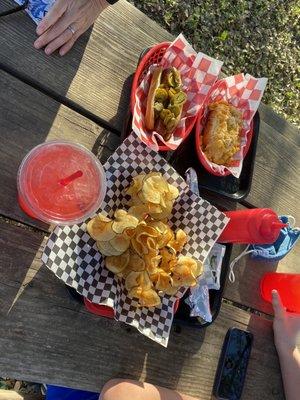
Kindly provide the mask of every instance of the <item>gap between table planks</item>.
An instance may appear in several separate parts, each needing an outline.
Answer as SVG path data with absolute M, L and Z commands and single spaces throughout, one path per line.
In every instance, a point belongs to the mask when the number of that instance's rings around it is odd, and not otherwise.
M 57 55 L 49 57 L 33 48 L 32 44 L 36 37 L 34 24 L 23 12 L 2 19 L 0 26 L 0 50 L 1 58 L 0 67 L 33 85 L 58 100 L 105 127 L 120 133 L 128 109 L 131 81 L 130 77 L 135 70 L 139 55 L 142 49 L 161 41 L 172 40 L 172 36 L 141 12 L 125 1 L 120 0 L 116 5 L 107 9 L 95 23 L 93 29 L 86 33 L 67 56 L 61 58 Z M 300 197 L 300 180 L 297 170 L 300 162 L 299 151 L 299 131 L 269 108 L 262 104 L 260 108 L 261 118 L 261 129 L 251 191 L 243 205 L 254 207 L 271 207 L 279 213 L 300 214 L 299 202 L 295 202 L 294 198 Z M 123 27 L 126 26 L 126 35 Z
M 144 337 L 132 327 L 90 314 L 82 306 L 70 298 L 63 284 L 47 269 L 41 266 L 42 247 L 45 240 L 42 232 L 35 232 L 2 220 L 0 224 L 0 241 L 5 251 L 0 251 L 0 264 L 6 268 L 0 268 L 0 349 L 1 353 L 0 368 L 0 376 L 5 376 L 90 390 L 99 391 L 107 380 L 114 377 L 126 377 L 148 381 L 185 392 L 203 399 L 210 399 L 213 381 L 221 347 L 227 329 L 233 326 L 252 331 L 255 338 L 245 386 L 243 400 L 284 399 L 277 356 L 273 343 L 271 321 L 264 318 L 251 314 L 223 302 L 220 314 L 213 325 L 204 330 L 198 330 L 190 328 L 173 329 L 168 348 L 165 349 Z

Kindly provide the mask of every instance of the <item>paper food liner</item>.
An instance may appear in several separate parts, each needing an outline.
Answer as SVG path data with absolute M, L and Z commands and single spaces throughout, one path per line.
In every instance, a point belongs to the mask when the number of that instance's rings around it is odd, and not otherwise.
M 181 298 L 186 289 L 182 288 L 175 296 L 165 295 L 161 297 L 162 304 L 155 308 L 138 307 L 137 301 L 128 297 L 124 282 L 114 278 L 114 274 L 106 269 L 104 260 L 97 248 L 95 242 L 86 231 L 86 222 L 79 225 L 56 227 L 46 245 L 42 258 L 46 266 L 61 280 L 93 303 L 105 305 L 113 308 L 115 312 L 115 319 L 136 327 L 142 334 L 167 347 L 173 316 L 173 308 L 176 298 Z M 141 173 L 148 173 L 152 171 L 159 171 L 169 183 L 175 185 L 179 190 L 180 194 L 174 205 L 169 224 L 175 230 L 180 228 L 185 231 L 188 237 L 188 241 L 182 253 L 203 262 L 228 222 L 228 218 L 208 202 L 198 197 L 191 192 L 185 182 L 169 164 L 158 154 L 142 143 L 133 132 L 121 145 L 108 160 L 104 166 L 107 180 L 107 192 L 101 210 L 111 218 L 117 208 L 127 208 L 128 199 L 124 191 L 131 182 L 133 177 Z
M 202 153 L 210 167 L 215 171 L 223 175 L 228 171 L 237 178 L 240 176 L 243 164 L 243 155 L 244 149 L 247 143 L 247 137 L 250 130 L 252 120 L 258 108 L 267 83 L 267 78 L 255 78 L 248 74 L 240 74 L 229 77 L 217 81 L 211 90 L 211 92 L 205 101 L 203 109 L 203 115 L 200 122 L 200 135 L 204 127 L 208 111 L 207 106 L 214 101 L 225 100 L 232 105 L 236 107 L 242 112 L 243 124 L 241 135 L 241 149 L 234 155 L 232 165 L 227 167 L 216 164 L 208 160 L 204 152 Z M 248 139 L 251 140 L 251 135 Z
M 181 33 L 170 46 L 167 50 L 161 61 L 160 65 L 165 69 L 172 66 L 177 68 L 181 74 L 183 85 L 183 89 L 187 95 L 187 101 L 184 106 L 181 120 L 177 128 L 168 142 L 165 142 L 162 136 L 157 132 L 148 131 L 145 127 L 144 119 L 145 120 L 147 96 L 151 80 L 153 68 L 158 64 L 153 65 L 149 70 L 147 74 L 140 84 L 136 92 L 135 105 L 133 115 L 132 129 L 146 145 L 155 150 L 159 149 L 158 141 L 164 144 L 171 150 L 175 150 L 185 138 L 188 130 L 194 122 L 192 117 L 196 116 L 201 108 L 209 91 L 217 79 L 223 63 L 202 53 L 196 53 L 192 47 L 186 40 Z

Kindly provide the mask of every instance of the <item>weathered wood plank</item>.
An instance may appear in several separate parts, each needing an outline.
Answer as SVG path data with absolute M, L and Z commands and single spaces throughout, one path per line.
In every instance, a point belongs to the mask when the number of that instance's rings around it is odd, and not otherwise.
M 250 307 L 262 311 L 266 313 L 273 314 L 273 310 L 271 305 L 263 300 L 260 294 L 260 281 L 265 272 L 271 272 L 299 273 L 300 243 L 297 243 L 294 249 L 282 260 L 278 262 L 273 262 L 257 261 L 248 256 L 241 258 L 237 263 L 234 269 L 236 280 L 234 284 L 227 281 L 224 297 L 248 307 Z M 234 246 L 232 254 L 232 259 L 241 253 L 245 246 Z
M 126 377 L 143 380 L 180 390 L 203 399 L 210 399 L 211 391 L 222 342 L 228 328 L 235 326 L 252 331 L 255 337 L 243 400 L 284 399 L 283 395 L 278 362 L 272 339 L 271 322 L 264 319 L 247 313 L 231 305 L 223 304 L 220 314 L 214 324 L 205 330 L 196 330 L 185 327 L 172 332 L 169 347 L 165 349 L 147 339 L 133 329 L 117 322 L 89 314 L 84 308 L 69 297 L 64 287 L 54 275 L 40 264 L 42 237 L 40 233 L 2 222 L 0 226 L 0 297 L 1 301 L 0 314 L 0 374 L 25 380 L 49 383 L 96 391 L 100 391 L 106 380 L 115 377 Z M 18 296 L 19 289 L 23 287 L 24 291 Z
M 257 148 L 257 152 L 251 191 L 246 200 L 257 207 L 270 207 L 280 214 L 291 214 L 298 217 L 300 214 L 300 203 L 296 199 L 300 199 L 300 178 L 299 174 L 300 164 L 300 142 L 295 133 L 293 138 L 282 135 L 279 130 L 274 129 L 263 121 L 261 121 L 261 130 Z
M 135 71 L 139 55 L 144 48 L 161 41 L 170 40 L 172 36 L 146 16 L 124 0 L 120 0 L 116 5 L 107 8 L 95 23 L 92 30 L 88 31 L 70 53 L 63 57 L 57 55 L 49 57 L 33 48 L 33 43 L 36 38 L 35 25 L 23 12 L 1 19 L 0 30 L 0 63 L 10 68 L 43 86 L 53 90 L 56 94 L 69 99 L 121 130 L 124 118 L 128 109 L 130 88 L 131 84 L 130 76 Z
M 290 139 L 299 145 L 300 141 L 299 130 L 296 126 L 290 123 L 286 120 L 280 116 L 269 106 L 261 103 L 259 110 L 260 116 L 262 120 L 272 128 L 279 132 L 279 134 Z
M 84 145 L 105 160 L 120 143 L 119 137 L 104 130 L 88 119 L 67 108 L 8 74 L 0 70 L 0 128 L 2 151 L 2 155 L 0 159 L 0 186 L 6 190 L 0 190 L 0 214 L 47 230 L 47 226 L 27 217 L 20 209 L 17 202 L 16 181 L 18 168 L 25 154 L 35 146 L 47 140 L 60 139 L 64 138 Z

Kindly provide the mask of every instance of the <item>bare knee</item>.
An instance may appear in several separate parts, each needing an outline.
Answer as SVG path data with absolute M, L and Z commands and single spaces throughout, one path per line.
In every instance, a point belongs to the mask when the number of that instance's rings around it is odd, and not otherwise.
M 115 399 L 121 400 L 125 399 L 127 388 L 128 390 L 128 385 L 130 384 L 130 380 L 114 379 L 110 379 L 104 386 L 101 392 L 99 400 L 117 400 Z

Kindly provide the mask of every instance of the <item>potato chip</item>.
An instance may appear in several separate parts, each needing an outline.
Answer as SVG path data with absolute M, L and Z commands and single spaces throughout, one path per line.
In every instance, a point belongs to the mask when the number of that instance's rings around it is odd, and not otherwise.
M 199 278 L 198 277 L 203 274 L 203 269 L 204 269 L 203 265 L 200 261 L 196 261 L 197 265 L 197 268 L 195 265 L 193 269 L 193 273 L 195 277 L 195 278 Z
M 109 241 L 105 242 L 99 241 L 96 242 L 98 248 L 103 255 L 106 256 L 117 256 L 122 254 L 122 251 L 119 251 L 114 248 L 110 243 Z
M 139 272 L 133 271 L 131 272 L 130 272 L 126 278 L 125 282 L 125 286 L 128 291 L 130 291 L 132 288 L 140 286 L 139 285 L 140 277 L 142 273 L 142 271 L 137 271 Z
M 169 218 L 172 212 L 173 206 L 173 202 L 168 200 L 166 201 L 166 205 L 164 208 L 163 207 L 161 212 L 149 212 L 150 215 L 153 219 L 158 220 L 162 220 L 166 218 Z
M 131 228 L 135 228 L 138 224 L 138 219 L 133 216 L 129 215 L 126 211 L 122 210 L 117 210 L 114 215 L 115 219 L 112 223 L 112 229 L 115 233 L 120 234 L 122 234 L 126 229 Z
M 159 173 L 153 172 L 155 173 L 149 173 L 144 179 L 145 184 L 146 184 L 150 183 L 153 188 L 160 193 L 163 194 L 167 193 L 169 190 L 167 181 L 163 178 L 163 176 Z
M 134 205 L 129 208 L 128 213 L 136 218 L 140 221 L 145 219 L 149 212 L 149 209 L 147 205 L 141 204 L 139 205 Z
M 131 270 L 137 272 L 145 270 L 145 266 L 146 267 L 144 259 L 141 257 L 136 253 L 132 251 L 130 252 L 129 265 Z
M 128 291 L 135 287 L 140 286 L 143 290 L 147 290 L 151 288 L 152 284 L 148 274 L 146 271 L 137 272 L 133 271 L 131 272 L 130 272 L 126 278 L 125 282 L 125 286 Z
M 178 257 L 177 253 L 181 252 L 187 241 L 187 234 L 180 228 L 175 234 L 168 224 L 168 219 L 171 215 L 174 203 L 179 194 L 178 189 L 167 182 L 159 172 L 152 172 L 148 174 L 141 174 L 134 177 L 130 186 L 127 191 L 131 198 L 128 212 L 121 209 L 116 210 L 113 221 L 100 213 L 88 223 L 87 228 L 91 236 L 96 240 L 99 250 L 106 258 L 106 267 L 120 279 L 125 279 L 125 286 L 130 297 L 137 298 L 140 306 L 151 307 L 158 306 L 161 302 L 159 294 L 175 295 L 181 286 L 192 286 L 196 284 L 196 279 L 203 271 L 202 264 L 191 258 L 183 256 Z
M 180 229 L 176 232 L 175 239 L 171 240 L 167 243 L 177 252 L 181 252 L 183 249 L 187 241 L 187 236 L 185 232 L 182 230 Z
M 159 296 L 156 291 L 152 289 L 147 289 L 149 290 L 143 290 L 140 295 L 139 298 L 139 304 L 144 307 L 155 307 L 161 304 L 161 300 Z
M 129 250 L 118 256 L 108 256 L 106 259 L 106 266 L 108 270 L 116 274 L 120 274 L 127 266 L 129 262 L 130 258 Z
M 155 188 L 152 184 L 152 183 L 149 178 L 143 185 L 141 192 L 138 193 L 139 197 L 145 202 L 147 203 L 148 202 L 155 204 L 160 204 L 161 200 L 161 193 L 155 189 Z
M 131 288 L 128 293 L 128 294 L 130 297 L 139 299 L 140 295 L 141 297 L 142 292 L 142 288 L 140 286 L 136 286 L 136 287 Z
M 164 293 L 168 295 L 173 296 L 177 293 L 180 287 L 174 286 L 170 286 L 166 289 L 165 289 Z M 174 280 L 173 283 L 174 285 Z
M 111 239 L 116 235 L 114 231 L 113 233 L 112 226 L 112 221 L 108 218 L 100 214 L 94 218 L 89 221 L 87 225 L 87 230 L 90 235 L 94 240 L 107 241 Z
M 179 195 L 179 193 L 178 189 L 174 186 L 170 184 L 168 184 L 168 191 L 166 195 L 167 198 L 171 200 L 175 200 Z
M 149 214 L 151 213 L 155 213 L 157 214 L 162 212 L 162 207 L 160 205 L 154 204 L 149 202 L 147 205 L 148 207 Z
M 131 289 L 128 293 L 130 297 L 137 298 L 139 301 L 140 306 L 149 307 L 153 307 L 158 306 L 161 302 L 160 298 L 156 292 L 155 290 L 151 289 L 145 290 L 144 291 L 142 287 L 136 287 Z
M 159 221 L 150 221 L 148 224 L 148 226 L 152 227 L 158 231 L 159 233 L 163 235 L 166 231 L 168 227 L 163 222 Z
M 126 251 L 129 248 L 130 244 L 130 238 L 127 237 L 127 236 L 119 234 L 120 235 L 117 235 L 111 240 L 109 242 L 112 247 L 118 251 L 119 251 L 122 253 Z
M 139 241 L 138 243 L 135 237 L 132 237 L 131 240 L 131 245 L 133 249 L 136 253 L 142 257 L 143 257 L 144 252 L 143 251 L 143 246 Z
M 178 258 L 176 266 L 174 267 L 172 271 L 172 275 L 175 287 L 176 286 L 193 286 L 197 283 L 195 273 L 199 272 L 199 267 L 197 261 L 189 257 L 182 256 Z
M 135 195 L 141 190 L 145 176 L 147 175 L 145 174 L 141 174 L 134 177 L 131 184 L 128 188 L 126 192 L 130 195 Z
M 161 260 L 162 257 L 155 252 L 149 252 L 148 254 L 144 256 L 145 264 L 147 270 L 150 275 L 156 273 L 158 267 L 159 267 Z
M 155 288 L 159 291 L 165 292 L 167 289 L 173 286 L 173 280 L 171 276 L 167 272 L 163 271 L 162 272 L 158 274 L 158 278 L 156 284 L 155 283 Z

